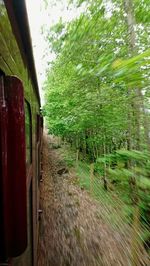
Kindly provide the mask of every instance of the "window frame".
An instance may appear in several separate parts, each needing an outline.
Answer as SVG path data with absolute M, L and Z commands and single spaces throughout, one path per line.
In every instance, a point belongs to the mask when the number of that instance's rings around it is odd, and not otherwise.
M 30 167 L 31 163 L 32 165 L 32 115 L 30 103 L 25 99 L 25 133 L 26 131 L 26 118 L 27 114 L 26 110 L 28 110 L 29 118 L 29 124 L 30 132 L 28 138 L 29 136 L 29 143 L 30 147 L 29 148 L 30 154 L 30 158 L 28 161 L 27 154 L 27 148 L 28 150 L 27 145 L 27 141 L 26 142 L 26 162 L 27 168 Z M 27 137 L 26 139 L 27 140 Z

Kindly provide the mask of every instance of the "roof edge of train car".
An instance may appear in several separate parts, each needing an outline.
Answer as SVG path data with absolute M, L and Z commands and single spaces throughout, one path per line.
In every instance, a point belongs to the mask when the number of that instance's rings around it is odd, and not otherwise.
M 38 84 L 36 72 L 34 59 L 33 55 L 33 51 L 30 33 L 28 18 L 25 0 L 4 0 L 4 1 L 7 11 L 10 21 L 13 31 L 19 47 L 25 66 L 27 66 L 32 82 L 34 88 L 38 99 L 39 105 L 40 103 L 40 97 Z

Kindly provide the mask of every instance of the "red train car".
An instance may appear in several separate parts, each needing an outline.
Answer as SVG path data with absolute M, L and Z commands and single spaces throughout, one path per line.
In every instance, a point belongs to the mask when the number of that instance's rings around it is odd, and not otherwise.
M 0 266 L 4 265 L 19 266 L 37 266 L 37 260 L 38 231 L 39 223 L 39 183 L 41 172 L 41 160 L 42 130 L 43 124 L 40 112 L 40 98 L 33 57 L 26 7 L 24 0 L 0 0 Z

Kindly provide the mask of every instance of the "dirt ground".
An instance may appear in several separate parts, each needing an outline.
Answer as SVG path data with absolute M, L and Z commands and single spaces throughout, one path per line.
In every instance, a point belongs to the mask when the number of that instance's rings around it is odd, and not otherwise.
M 99 265 L 108 266 L 117 266 L 121 265 L 125 266 L 132 265 L 136 266 L 140 265 L 149 266 L 150 264 L 142 248 L 138 254 L 138 259 L 136 263 L 131 263 L 131 256 L 130 252 L 131 248 L 131 244 L 128 240 L 125 235 L 120 232 L 115 230 L 102 219 L 104 218 L 100 215 L 102 206 L 90 197 L 87 192 L 80 189 L 73 181 L 75 177 L 69 172 L 65 173 L 65 168 L 63 160 L 60 156 L 58 150 L 50 148 L 49 142 L 51 137 L 44 136 L 43 153 L 43 181 L 41 184 L 41 197 L 40 202 L 43 212 L 40 223 L 40 233 L 38 253 L 38 266 L 95 266 Z

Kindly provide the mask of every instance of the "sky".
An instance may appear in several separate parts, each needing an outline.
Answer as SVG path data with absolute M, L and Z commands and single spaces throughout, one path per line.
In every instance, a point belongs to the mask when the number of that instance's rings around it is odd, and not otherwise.
M 77 10 L 74 6 L 72 9 L 68 9 L 68 3 L 67 5 L 68 0 L 56 0 L 54 5 L 54 1 L 47 0 L 48 5 L 46 5 L 44 0 L 26 0 L 26 4 L 27 8 L 29 22 L 32 42 L 33 50 L 34 57 L 37 75 L 40 92 L 42 99 L 42 104 L 43 102 L 43 95 L 42 88 L 45 78 L 45 73 L 46 69 L 48 66 L 48 61 L 51 61 L 54 57 L 54 55 L 48 52 L 48 56 L 44 57 L 45 51 L 48 51 L 48 45 L 42 34 L 41 28 L 44 26 L 47 30 L 48 29 L 53 25 L 59 21 L 60 17 L 62 17 L 62 20 L 66 22 L 71 20 L 76 17 L 80 14 L 84 7 L 82 7 L 82 10 L 80 9 Z

